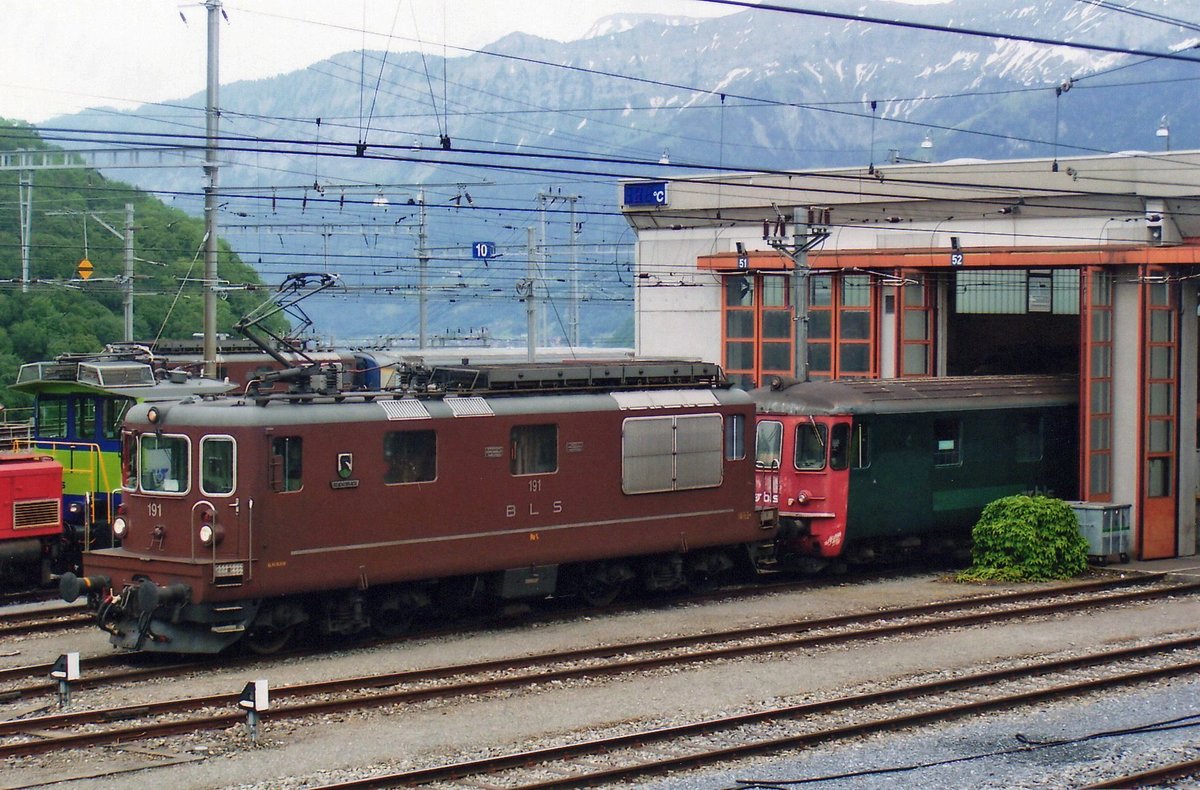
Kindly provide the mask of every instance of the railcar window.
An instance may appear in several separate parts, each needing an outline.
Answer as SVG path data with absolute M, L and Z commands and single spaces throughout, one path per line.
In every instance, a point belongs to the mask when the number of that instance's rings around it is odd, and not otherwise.
M 510 435 L 510 470 L 513 475 L 524 475 L 556 472 L 557 468 L 557 425 L 535 425 L 513 426 Z
M 384 456 L 387 466 L 385 482 L 389 484 L 423 482 L 433 481 L 437 475 L 436 432 L 429 430 L 401 431 L 388 432 L 384 437 Z
M 1031 414 L 1019 415 L 1017 422 L 1015 439 L 1016 443 L 1016 462 L 1035 462 L 1041 460 L 1043 456 L 1044 446 L 1043 420 L 1041 415 Z
M 201 491 L 207 495 L 228 495 L 233 492 L 235 484 L 235 443 L 232 437 L 222 437 L 211 436 L 201 439 Z
M 866 425 L 859 423 L 853 426 L 850 437 L 850 466 L 854 469 L 861 469 L 868 468 L 871 462 L 870 453 L 870 434 Z
M 728 415 L 725 419 L 725 460 L 740 460 L 746 457 L 745 416 L 740 414 Z
M 152 493 L 184 493 L 190 488 L 189 443 L 188 437 L 151 434 L 144 434 L 140 437 L 138 465 L 141 491 Z
M 757 468 L 774 469 L 779 469 L 782 452 L 782 444 L 783 428 L 782 423 L 775 421 L 761 421 L 757 424 L 756 435 L 756 464 Z
M 934 466 L 953 466 L 961 463 L 961 424 L 959 420 L 954 418 L 947 418 L 934 420 Z
M 835 470 L 845 470 L 849 464 L 850 425 L 844 423 L 840 423 L 833 426 L 830 442 L 830 467 Z
M 804 423 L 798 424 L 796 430 L 794 463 L 797 470 L 804 471 L 816 471 L 824 469 L 826 465 L 827 425 L 811 421 Z
M 37 413 L 37 431 L 39 436 L 43 438 L 66 438 L 67 434 L 69 400 L 64 397 L 42 396 L 38 398 Z
M 302 486 L 302 438 L 294 436 L 289 437 L 273 437 L 272 442 L 272 456 L 271 479 L 273 488 L 277 491 L 284 492 L 298 491 Z

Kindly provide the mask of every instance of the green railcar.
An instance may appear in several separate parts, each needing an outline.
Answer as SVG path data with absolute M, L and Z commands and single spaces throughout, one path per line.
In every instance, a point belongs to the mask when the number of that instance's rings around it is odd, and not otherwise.
M 906 549 L 964 542 L 986 503 L 1015 493 L 1039 493 L 1073 500 L 1078 490 L 1078 451 L 1077 380 L 1062 377 L 1025 376 L 1017 377 L 950 377 L 925 379 L 782 382 L 754 391 L 758 428 L 757 501 L 777 507 L 790 537 L 781 548 L 785 557 L 823 561 L 838 557 L 859 560 L 893 556 Z

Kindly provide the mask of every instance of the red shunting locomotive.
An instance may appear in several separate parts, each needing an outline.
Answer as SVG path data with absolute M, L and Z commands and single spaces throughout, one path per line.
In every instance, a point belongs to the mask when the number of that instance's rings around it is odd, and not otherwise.
M 87 554 L 87 577 L 64 576 L 61 592 L 68 601 L 86 593 L 112 643 L 123 648 L 182 653 L 215 653 L 241 640 L 262 653 L 280 648 L 295 632 L 339 636 L 371 628 L 387 635 L 402 630 L 417 616 L 452 611 L 465 603 L 574 595 L 601 604 L 633 584 L 643 589 L 703 588 L 741 569 L 751 573 L 771 547 L 776 527 L 773 509 L 754 509 L 753 405 L 747 393 L 726 387 L 718 365 L 662 361 L 604 364 L 456 366 L 413 378 L 406 391 L 343 392 L 318 373 L 295 391 L 134 406 L 124 422 L 123 546 Z
M 62 517 L 63 466 L 55 460 L 42 454 L 21 452 L 0 452 L 0 587 L 23 588 L 48 583 L 53 573 L 58 571 L 58 560 L 65 550 Z

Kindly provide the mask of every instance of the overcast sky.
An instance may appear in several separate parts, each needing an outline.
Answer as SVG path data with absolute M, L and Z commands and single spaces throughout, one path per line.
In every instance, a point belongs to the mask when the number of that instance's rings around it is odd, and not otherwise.
M 0 117 L 39 123 L 51 117 L 97 106 L 128 108 L 147 102 L 177 99 L 204 89 L 206 81 L 206 11 L 201 3 L 170 0 L 0 0 L 0 20 L 4 20 L 5 44 L 0 49 Z M 364 48 L 398 51 L 415 49 L 417 41 L 428 42 L 430 51 L 442 53 L 442 43 L 475 49 L 516 30 L 564 41 L 580 38 L 602 17 L 623 12 L 676 14 L 699 17 L 731 13 L 739 9 L 691 0 L 223 0 L 230 21 L 221 25 L 220 83 L 271 76 L 299 69 L 339 52 Z M 945 0 L 899 0 L 903 2 L 937 2 Z
M 0 13 L 7 34 L 0 50 L 0 117 L 36 122 L 93 106 L 133 107 L 141 103 L 179 98 L 203 89 L 206 81 L 206 11 L 202 3 L 165 0 L 1 0 Z M 600 17 L 628 11 L 711 16 L 737 10 L 689 0 L 223 0 L 228 19 L 220 31 L 220 82 L 266 77 L 299 69 L 339 52 L 363 48 L 398 51 L 416 48 L 416 41 L 431 42 L 432 51 L 440 53 L 442 44 L 479 48 L 516 29 L 563 41 L 583 37 Z

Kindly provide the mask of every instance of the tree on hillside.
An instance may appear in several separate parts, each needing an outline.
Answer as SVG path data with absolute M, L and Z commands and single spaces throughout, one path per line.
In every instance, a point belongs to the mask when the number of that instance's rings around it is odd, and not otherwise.
M 0 402 L 9 405 L 23 404 L 24 396 L 6 391 L 21 363 L 53 358 L 59 354 L 92 352 L 124 339 L 122 281 L 124 269 L 124 241 L 110 233 L 96 218 L 118 229 L 124 225 L 126 203 L 134 206 L 135 229 L 134 334 L 136 340 L 189 339 L 202 330 L 203 297 L 201 287 L 204 229 L 202 221 L 126 184 L 111 180 L 83 165 L 76 169 L 35 171 L 34 178 L 29 282 L 23 291 L 17 171 L 0 172 L 0 206 Z M 222 243 L 217 261 L 221 279 L 235 287 L 225 291 L 218 303 L 217 331 L 229 333 L 239 318 L 262 302 L 262 284 L 256 272 Z M 51 150 L 30 126 L 0 119 L 0 150 Z M 80 279 L 77 267 L 85 257 L 94 265 L 89 279 Z M 279 315 L 270 327 L 276 332 L 286 332 L 286 321 Z

